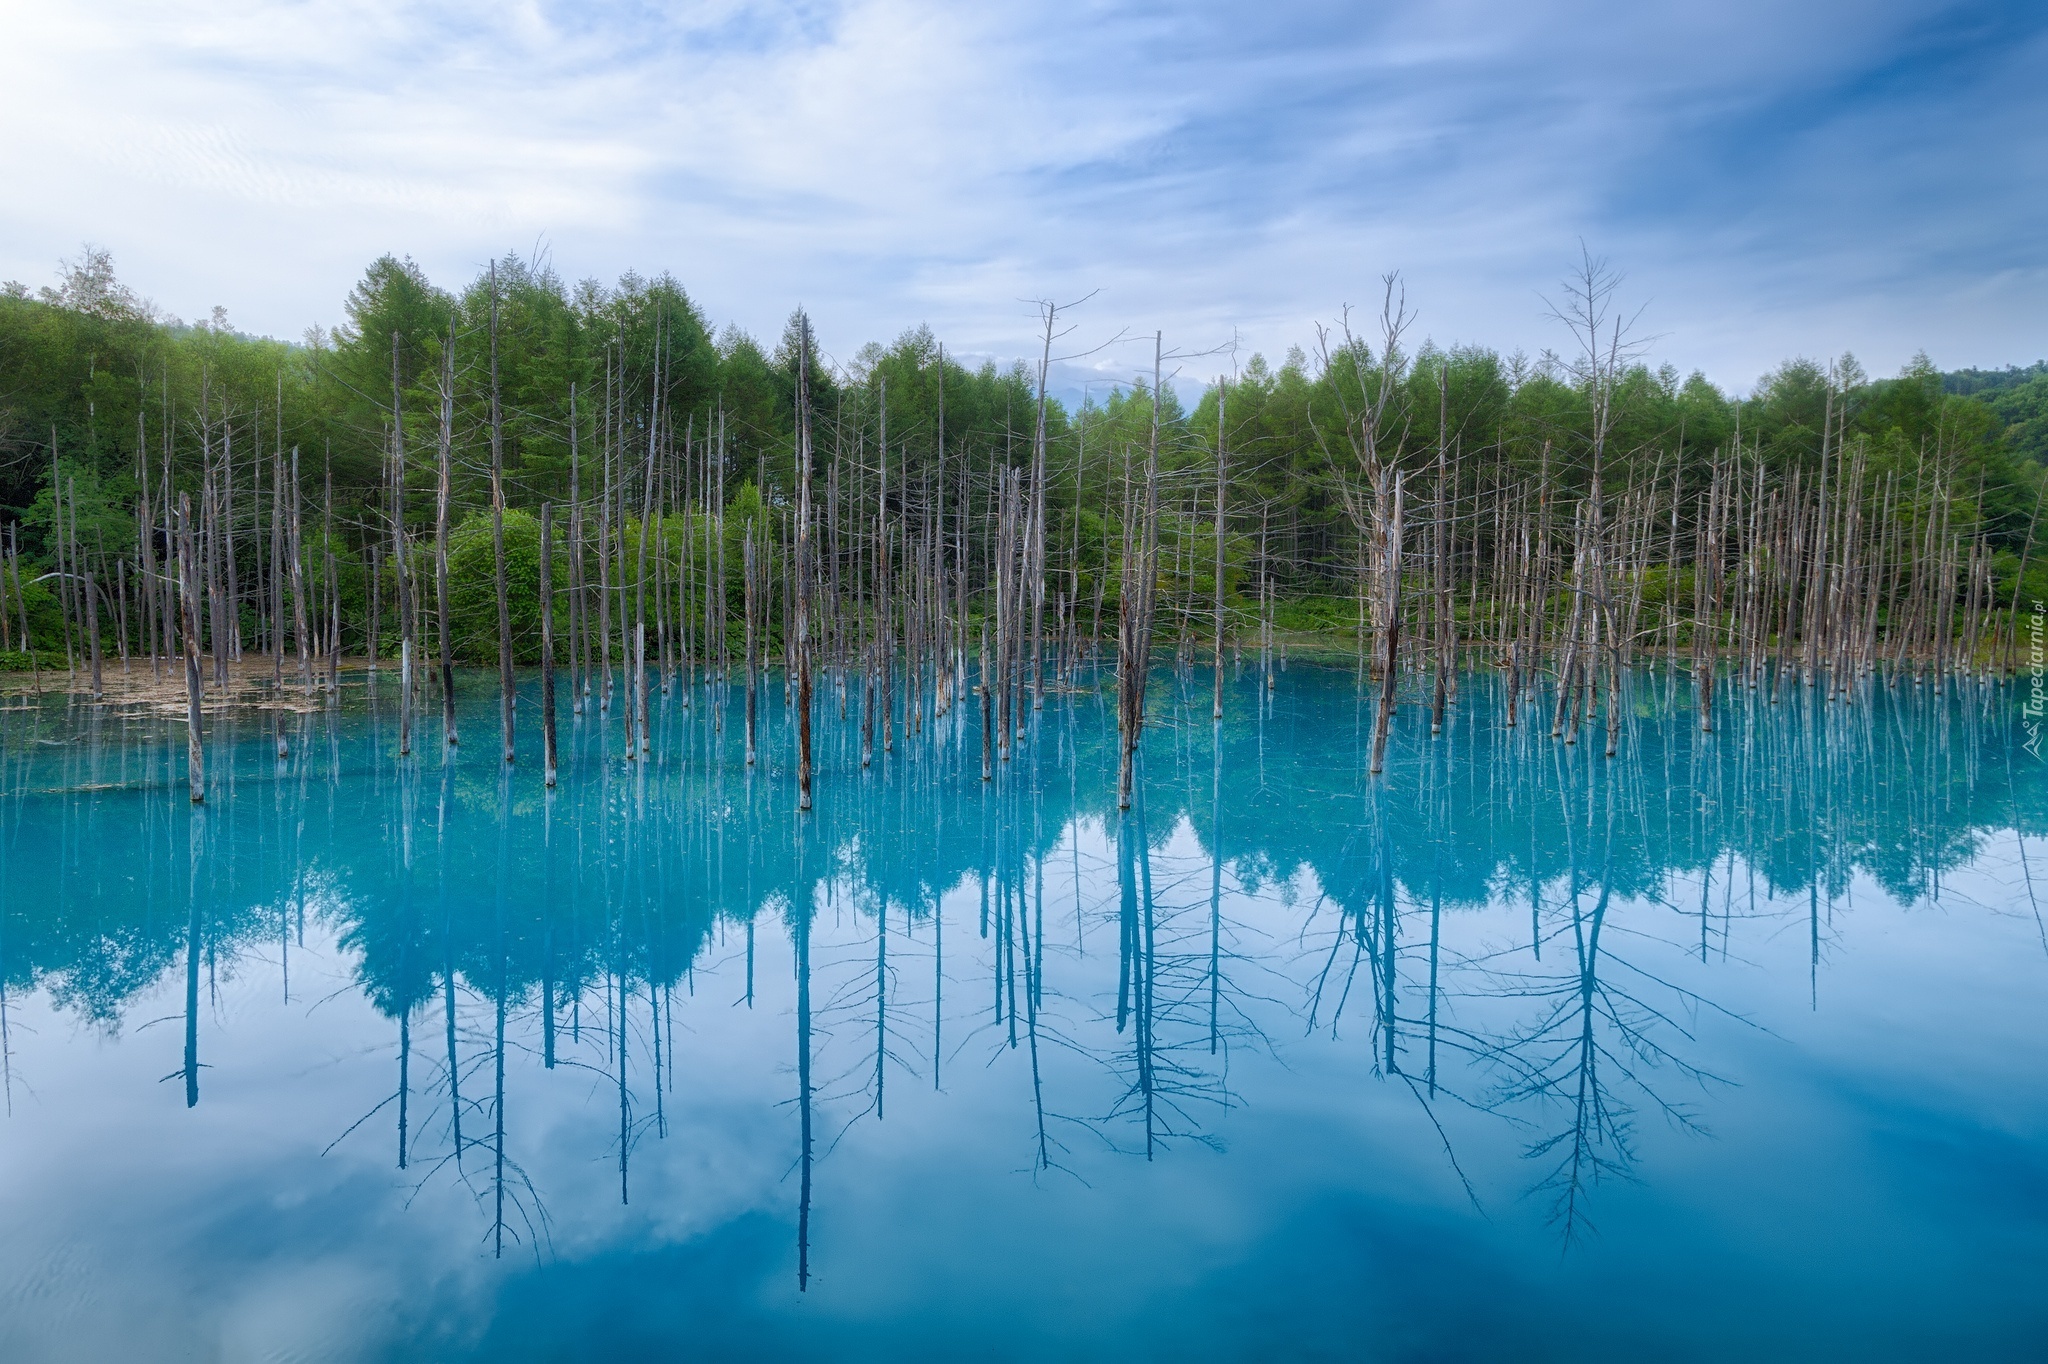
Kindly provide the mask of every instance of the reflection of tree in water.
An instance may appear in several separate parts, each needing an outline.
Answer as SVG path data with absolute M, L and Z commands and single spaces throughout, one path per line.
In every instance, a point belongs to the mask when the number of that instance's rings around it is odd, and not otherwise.
M 1045 869 L 1049 853 L 1043 800 L 1029 798 L 1019 772 L 1004 772 L 1003 781 L 983 807 L 980 841 L 985 861 L 978 877 L 980 938 L 988 943 L 991 978 L 990 1006 L 983 1027 L 994 1042 L 990 1065 L 1020 1054 L 1026 1064 L 1032 1109 L 1032 1168 L 1035 1174 L 1067 1169 L 1069 1148 L 1060 1133 L 1087 1125 L 1083 1119 L 1047 1105 L 1048 1061 L 1053 1050 L 1084 1054 L 1076 1027 L 1066 1014 L 1067 998 L 1057 988 L 1047 991 L 1047 924 L 1045 910 Z M 1032 786 L 1037 785 L 1039 752 L 1026 753 Z
M 274 959 L 297 1003 L 308 919 L 332 937 L 391 1031 L 391 1093 L 337 1140 L 393 1130 L 407 1182 L 453 1179 L 477 1196 L 491 1245 L 545 1246 L 548 1218 L 520 1161 L 521 1093 L 572 1103 L 601 1088 L 621 1200 L 631 1199 L 634 1155 L 669 1132 L 679 1019 L 700 972 L 746 961 L 719 1004 L 754 1001 L 754 936 L 782 929 L 795 953 L 799 1278 L 809 1282 L 812 1165 L 853 1121 L 886 1121 L 905 1082 L 942 1089 L 963 1055 L 1007 1068 L 1030 1105 L 1031 1168 L 1059 1169 L 1077 1132 L 1151 1159 L 1182 1138 L 1213 1144 L 1215 1116 L 1230 1105 L 1230 1055 L 1293 1008 L 1312 1029 L 1368 1038 L 1373 1069 L 1407 1088 L 1435 1125 L 1443 1104 L 1466 1104 L 1532 1128 L 1527 1147 L 1567 1239 L 1585 1232 L 1589 1189 L 1630 1171 L 1641 1117 L 1698 1122 L 1672 1091 L 1708 1079 L 1687 1056 L 1693 1016 L 1714 1006 L 1657 966 L 1659 952 L 1682 952 L 1703 970 L 1726 958 L 1743 921 L 1802 915 L 1813 979 L 1860 871 L 1903 901 L 1934 895 L 1987 837 L 2046 808 L 2041 771 L 2021 765 L 1973 695 L 1735 696 L 1713 737 L 1647 724 L 1615 763 L 1492 726 L 1480 678 L 1434 744 L 1398 724 L 1386 779 L 1370 785 L 1330 754 L 1333 707 L 1297 666 L 1295 688 L 1212 727 L 1205 697 L 1161 707 L 1138 805 L 1119 816 L 1110 790 L 1114 728 L 1060 703 L 989 787 L 945 750 L 943 723 L 823 799 L 813 833 L 802 837 L 774 773 L 745 778 L 693 751 L 630 771 L 596 762 L 551 797 L 495 764 L 395 765 L 343 745 L 329 719 L 305 717 L 282 765 L 252 728 L 249 755 L 218 766 L 224 797 L 195 813 L 176 800 L 175 748 L 150 728 L 104 728 L 58 747 L 9 731 L 0 744 L 8 866 L 0 912 L 0 1079 L 13 1095 L 15 1010 L 28 991 L 107 1031 L 160 984 L 185 1045 L 170 1079 L 199 1101 L 216 988 L 240 963 Z M 1528 909 L 1527 940 L 1489 947 L 1460 932 L 1460 914 L 1505 900 Z M 1097 922 L 1117 926 L 1115 995 L 1084 960 L 1081 940 Z M 1321 888 L 1297 959 L 1284 938 L 1295 887 Z M 1636 690 L 1635 709 L 1689 706 L 1680 682 Z M 980 899 L 949 925 L 939 902 Z
M 798 1082 L 800 1187 L 797 1238 L 799 1291 L 807 1290 L 810 1276 L 810 1219 L 812 1207 L 814 1166 L 814 1093 L 812 1071 L 813 1034 L 810 942 L 814 908 L 808 887 L 804 887 L 804 893 L 791 909 L 791 932 L 794 958 L 797 1071 Z
M 1469 990 L 1530 1008 L 1535 1016 L 1473 1039 L 1475 1058 L 1499 1079 L 1485 1103 L 1524 1122 L 1541 1125 L 1543 1112 L 1562 1108 L 1565 1124 L 1530 1141 L 1525 1154 L 1544 1170 L 1535 1189 L 1549 1196 L 1548 1214 L 1568 1246 L 1592 1228 L 1585 1204 L 1591 1188 L 1606 1178 L 1630 1176 L 1635 1158 L 1633 1124 L 1639 1108 L 1648 1107 L 1686 1131 L 1704 1132 L 1690 1109 L 1661 1095 L 1655 1072 L 1668 1069 L 1682 1081 L 1701 1085 L 1714 1078 L 1675 1050 L 1694 1036 L 1680 1014 L 1713 1007 L 1710 1002 L 1613 952 L 1614 860 L 1617 825 L 1630 798 L 1617 779 L 1588 784 L 1569 780 L 1558 787 L 1565 806 L 1568 868 L 1564 894 L 1532 944 L 1526 968 L 1515 952 L 1473 962 L 1478 981 Z M 1548 971 L 1536 963 L 1543 937 L 1552 949 Z M 1590 834 L 1593 842 L 1589 859 L 1580 841 Z
M 998 1052 L 1021 1049 L 1031 1056 L 1039 1167 L 1049 1167 L 1054 1147 L 1037 1064 L 1043 987 L 1043 812 L 1008 768 L 990 787 L 970 786 L 968 800 L 954 800 L 960 767 L 957 723 L 934 723 L 861 774 L 857 795 L 824 832 L 832 840 L 821 908 L 833 928 L 834 946 L 810 950 L 814 967 L 832 981 L 815 1012 L 820 1047 L 845 1053 L 817 1088 L 816 1099 L 837 1109 L 837 1131 L 827 1150 L 861 1120 L 886 1121 L 892 1077 L 943 1090 L 948 1063 L 993 1025 Z M 943 895 L 972 887 L 980 900 L 978 937 L 992 981 L 993 1011 L 960 1002 L 990 996 L 949 973 Z M 1041 902 L 1036 922 L 1024 905 L 1023 884 L 1036 868 Z M 968 1009 L 965 1035 L 949 1042 L 949 1022 Z
M 567 1073 L 566 1082 L 611 1095 L 617 1115 L 611 1145 L 621 1203 L 631 1202 L 633 1154 L 643 1141 L 667 1136 L 667 1100 L 675 1085 L 675 996 L 710 937 L 710 902 L 671 874 L 722 820 L 721 808 L 707 802 L 684 809 L 642 773 L 602 774 L 585 801 L 567 806 L 558 796 L 516 792 L 507 779 L 475 786 L 451 764 L 438 777 L 438 800 L 423 819 L 415 813 L 413 786 L 400 782 L 395 824 L 424 838 L 431 855 L 432 913 L 414 914 L 415 841 L 405 835 L 394 840 L 393 914 L 356 913 L 340 921 L 342 947 L 358 954 L 365 992 L 398 1026 L 398 1089 L 372 1113 L 396 1103 L 401 1167 L 410 1169 L 416 1193 L 438 1177 L 453 1177 L 477 1198 L 496 1254 L 508 1240 L 542 1250 L 548 1217 L 529 1174 L 514 1155 L 506 1068 L 514 1059 Z M 416 1023 L 438 1039 L 423 1068 L 412 1054 Z
M 904 984 L 921 927 L 937 944 L 936 895 L 930 887 L 898 876 L 903 869 L 885 829 L 874 827 L 864 815 L 860 829 L 832 850 L 830 874 L 823 880 L 824 907 L 841 931 L 853 924 L 848 940 L 818 963 L 836 981 L 816 1012 L 816 1022 L 827 1037 L 843 1035 L 863 1040 L 840 1070 L 821 1083 L 822 1100 L 852 1104 L 841 1130 L 866 1117 L 886 1120 L 889 1076 L 922 1081 L 926 1068 L 939 1065 L 934 1046 L 924 1041 L 927 1026 L 935 1042 L 939 1030 L 936 1017 L 927 1022 L 926 1001 L 916 998 Z
M 1725 856 L 1719 930 L 1725 960 L 1736 862 L 1723 820 L 1754 820 L 1753 810 L 1715 811 L 1731 795 L 1718 762 L 1696 762 L 1688 780 L 1559 748 L 1532 747 L 1516 765 L 1498 754 L 1492 767 L 1512 780 L 1477 799 L 1448 800 L 1446 744 L 1410 770 L 1412 785 L 1368 791 L 1354 832 L 1320 876 L 1350 899 L 1304 987 L 1309 1025 L 1337 1033 L 1357 987 L 1369 985 L 1376 1070 L 1403 1079 L 1443 1138 L 1429 1101 L 1440 1094 L 1535 1130 L 1524 1151 L 1541 1169 L 1536 1185 L 1568 1245 L 1591 1229 L 1587 1195 L 1601 1180 L 1632 1175 L 1638 1116 L 1647 1110 L 1687 1133 L 1704 1131 L 1695 1110 L 1671 1090 L 1704 1088 L 1717 1078 L 1686 1056 L 1700 1013 L 1727 1013 L 1645 957 L 1691 950 L 1656 917 L 1658 909 L 1687 914 L 1673 895 L 1691 849 L 1703 850 L 1698 875 L 1703 958 L 1715 865 Z M 1490 886 L 1454 898 L 1478 907 L 1526 892 L 1532 916 L 1529 937 L 1515 946 L 1446 951 L 1442 938 L 1447 866 L 1470 840 L 1453 823 L 1459 810 L 1508 810 L 1531 831 L 1525 869 L 1497 872 Z M 1788 744 L 1774 771 L 1795 771 L 1786 759 L 1827 751 L 1779 715 L 1743 738 Z M 1804 878 L 1816 963 L 1821 939 L 1817 910 L 1832 869 L 1818 856 Z M 1811 796 L 1792 825 L 1847 817 L 1825 793 Z M 1676 789 L 1697 794 L 1660 832 L 1652 810 Z M 1809 768 L 1809 791 L 1828 786 L 1828 773 Z M 1465 1062 L 1463 1070 L 1441 1071 L 1439 1053 Z M 1540 820 L 1533 805 L 1546 799 L 1555 817 Z M 1837 876 L 1848 853 L 1833 844 Z M 1806 850 L 1823 846 L 1809 834 L 1798 839 Z M 1548 852 L 1562 853 L 1562 866 L 1545 866 Z
M 1254 1033 L 1253 1024 L 1223 1018 L 1225 990 L 1220 904 L 1209 895 L 1181 901 L 1181 890 L 1213 881 L 1214 866 L 1175 868 L 1171 877 L 1155 880 L 1155 852 L 1147 823 L 1146 795 L 1140 790 L 1131 810 L 1116 819 L 1119 947 L 1116 1029 L 1129 1040 L 1120 1059 L 1127 1086 L 1108 1114 L 1108 1120 L 1129 1119 L 1142 1128 L 1142 1151 L 1149 1161 L 1176 1139 L 1190 1139 L 1221 1149 L 1218 1140 L 1201 1129 L 1202 1110 L 1229 1106 L 1226 1040 Z
M 1130 1149 L 1153 1154 L 1173 1137 L 1200 1137 L 1197 1108 L 1229 1101 L 1221 1080 L 1230 1044 L 1257 1031 L 1229 975 L 1238 958 L 1231 925 L 1214 896 L 1179 898 L 1221 872 L 1213 858 L 1159 870 L 1166 841 L 1152 836 L 1142 813 L 1081 824 L 1068 804 L 1079 787 L 1070 725 L 1052 730 L 1049 743 L 1018 747 L 1014 765 L 955 804 L 944 756 L 862 774 L 862 801 L 831 827 L 836 838 L 820 911 L 836 926 L 834 947 L 812 950 L 817 970 L 831 980 L 817 1014 L 820 1050 L 847 1052 L 829 1067 L 816 1098 L 838 1110 L 832 1146 L 856 1122 L 887 1120 L 892 1081 L 925 1079 L 936 1089 L 964 1052 L 997 1070 L 1011 1065 L 1030 1108 L 1031 1169 L 1071 1171 L 1071 1138 L 1085 1132 L 1114 1149 L 1126 1149 L 1117 1126 L 1134 1117 L 1142 1135 Z M 1121 986 L 1114 1007 L 1061 983 L 1086 954 L 1081 940 L 1097 911 L 1086 891 L 1097 870 L 1118 877 L 1108 916 L 1117 927 Z M 981 969 L 979 981 L 948 970 L 944 894 L 967 899 L 973 942 L 954 956 Z M 1084 872 L 1082 845 L 1093 827 L 1111 831 L 1112 861 Z M 1118 1089 L 1103 1109 L 1088 1113 L 1091 1071 L 1113 1076 Z M 1047 783 L 1064 768 L 1069 781 Z M 1061 1060 L 1086 1062 L 1078 1073 Z M 1060 901 L 1071 886 L 1071 911 Z

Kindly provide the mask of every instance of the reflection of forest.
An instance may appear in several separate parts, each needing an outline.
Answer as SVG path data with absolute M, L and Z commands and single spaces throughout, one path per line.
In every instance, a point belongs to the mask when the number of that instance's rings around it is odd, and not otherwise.
M 1224 1104 L 1229 1054 L 1302 1027 L 1371 1034 L 1370 1064 L 1429 1108 L 1447 1098 L 1533 1122 L 1527 1148 L 1567 1238 L 1586 1225 L 1585 1190 L 1631 1160 L 1632 1119 L 1646 1111 L 1693 1121 L 1659 1086 L 1704 1077 L 1681 1022 L 1714 1002 L 1661 975 L 1646 943 L 1713 958 L 1744 918 L 1804 914 L 1817 973 L 1832 903 L 1861 872 L 1906 903 L 1928 895 L 1996 829 L 2035 835 L 2048 808 L 2042 766 L 2020 755 L 1995 689 L 1865 691 L 1845 705 L 1793 686 L 1781 698 L 1739 693 L 1712 736 L 1678 720 L 1691 704 L 1682 678 L 1637 676 L 1621 759 L 1500 725 L 1489 678 L 1471 678 L 1443 739 L 1403 725 L 1384 780 L 1362 777 L 1365 716 L 1349 676 L 1297 668 L 1280 692 L 1212 727 L 1203 681 L 1160 672 L 1141 801 L 1126 815 L 1115 809 L 1113 715 L 1091 694 L 1053 702 L 994 785 L 984 786 L 967 706 L 862 773 L 851 727 L 823 725 L 818 812 L 802 819 L 774 756 L 750 774 L 704 708 L 664 708 L 654 762 L 606 763 L 595 737 L 566 721 L 563 785 L 545 796 L 536 772 L 478 760 L 396 763 L 389 719 L 368 706 L 298 718 L 288 761 L 274 760 L 261 723 L 222 716 L 213 735 L 222 794 L 196 810 L 178 795 L 182 749 L 156 719 L 53 708 L 8 716 L 0 777 L 5 803 L 0 1005 L 35 990 L 99 1029 L 119 1030 L 131 999 L 183 974 L 186 1101 L 201 1099 L 206 999 L 251 954 L 289 970 L 311 922 L 350 953 L 363 994 L 394 1023 L 393 1093 L 384 1110 L 400 1165 L 471 1182 L 501 1246 L 544 1239 L 545 1214 L 506 1137 L 506 1057 L 598 1075 L 615 1101 L 619 1197 L 629 1198 L 635 1145 L 666 1130 L 664 1077 L 678 1041 L 673 1011 L 714 949 L 744 972 L 743 1001 L 755 1001 L 756 934 L 770 921 L 792 950 L 796 981 L 772 983 L 776 1008 L 793 1008 L 805 1254 L 812 1161 L 849 1122 L 886 1119 L 893 1085 L 939 1086 L 958 1057 L 1014 1056 L 1032 1103 L 1034 1167 L 1058 1170 L 1081 1138 L 1151 1158 L 1204 1131 Z M 1447 916 L 1487 905 L 1513 914 L 1513 939 L 1447 947 Z M 1098 925 L 1114 925 L 1116 972 L 1099 984 L 1065 946 Z M 1105 1077 L 1102 1103 L 1054 1078 L 1079 1058 Z M 1615 935 L 1624 910 L 1655 930 Z

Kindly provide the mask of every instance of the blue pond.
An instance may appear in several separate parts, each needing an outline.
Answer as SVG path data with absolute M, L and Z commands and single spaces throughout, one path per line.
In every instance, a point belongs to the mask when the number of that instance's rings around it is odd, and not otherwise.
M 1365 776 L 1370 716 L 1349 673 L 1294 665 L 1270 692 L 1247 670 L 1212 724 L 1207 672 L 1155 672 L 1135 808 L 1116 809 L 1114 703 L 1106 686 L 1050 695 L 992 782 L 982 782 L 979 707 L 923 717 L 861 766 L 855 699 L 821 686 L 816 810 L 798 814 L 780 686 L 765 692 L 759 763 L 745 765 L 741 706 L 700 684 L 657 697 L 645 760 L 624 761 L 616 714 L 563 715 L 560 787 L 541 786 L 536 692 L 522 699 L 519 763 L 498 763 L 494 677 L 466 676 L 456 751 L 429 714 L 411 759 L 397 756 L 395 678 L 348 676 L 338 705 L 287 716 L 251 710 L 209 717 L 209 799 L 186 800 L 183 726 L 168 716 L 13 696 L 0 716 L 0 971 L 6 1101 L 0 1144 L 0 1359 L 770 1359 L 2038 1359 L 2048 1330 L 2048 768 L 2023 749 L 2017 697 L 2001 687 L 1721 690 L 1715 733 L 1700 734 L 1684 677 L 1631 678 L 1618 757 L 1506 724 L 1496 681 L 1470 674 L 1438 738 L 1420 706 L 1399 712 L 1384 776 Z

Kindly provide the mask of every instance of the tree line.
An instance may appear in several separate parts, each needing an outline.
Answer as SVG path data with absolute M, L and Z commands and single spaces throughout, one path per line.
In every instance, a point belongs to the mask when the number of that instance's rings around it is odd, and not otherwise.
M 1570 737 L 1623 666 L 1649 662 L 1843 684 L 1882 666 L 1945 677 L 2014 667 L 2021 607 L 2048 588 L 2038 549 L 2043 369 L 1943 375 L 1922 357 L 1894 379 L 1871 379 L 1852 358 L 1786 361 L 1740 398 L 1642 357 L 1607 266 L 1586 258 L 1558 295 L 1559 348 L 1536 357 L 1424 340 L 1393 277 L 1369 326 L 1344 313 L 1280 359 L 1170 349 L 1163 337 L 1131 338 L 1132 379 L 1070 405 L 1047 391 L 1071 312 L 1042 303 L 1040 353 L 1009 365 L 965 366 L 925 327 L 828 365 L 801 310 L 773 345 L 711 323 L 673 276 L 568 284 L 545 262 L 508 255 L 454 290 L 396 256 L 376 260 L 347 298 L 345 323 L 291 344 L 159 317 L 90 249 L 52 289 L 0 291 L 0 512 L 7 533 L 0 652 L 14 666 L 99 672 L 104 656 L 167 658 L 188 638 L 219 684 L 245 653 L 332 683 L 344 656 L 402 660 L 409 674 L 498 662 L 511 726 L 511 670 L 559 647 L 573 704 L 641 714 L 650 661 L 665 691 L 692 671 L 809 674 L 798 654 L 811 649 L 894 738 L 897 681 L 938 711 L 995 670 L 991 748 L 1005 757 L 1013 696 L 1031 703 L 1113 645 L 1133 737 L 1142 726 L 1142 666 L 1162 647 L 1184 664 L 1247 650 L 1267 670 L 1291 642 L 1349 651 L 1390 710 L 1404 678 L 1420 675 L 1437 719 L 1469 662 L 1505 668 L 1511 719 L 1526 688 L 1545 687 L 1553 732 Z

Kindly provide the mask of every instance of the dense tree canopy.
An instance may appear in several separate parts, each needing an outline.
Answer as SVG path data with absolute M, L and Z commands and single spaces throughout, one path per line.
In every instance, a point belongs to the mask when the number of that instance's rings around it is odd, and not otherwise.
M 796 364 L 807 353 L 821 481 L 834 478 L 849 507 L 873 498 L 885 466 L 893 497 L 935 502 L 944 465 L 945 496 L 985 507 L 992 467 L 1031 461 L 1039 393 L 1032 366 L 962 365 L 926 327 L 865 347 L 836 371 L 799 343 L 800 312 L 770 347 L 730 325 L 719 331 L 672 275 L 569 284 L 544 263 L 507 255 L 457 289 L 439 287 L 409 258 L 379 257 L 346 298 L 344 323 L 294 344 L 240 334 L 220 314 L 194 325 L 164 318 L 119 282 L 105 253 L 89 250 L 54 289 L 0 292 L 0 519 L 15 526 L 28 559 L 45 557 L 53 478 L 69 479 L 85 549 L 115 558 L 134 552 L 133 496 L 139 472 L 197 488 L 202 459 L 226 459 L 260 493 L 265 456 L 296 447 L 309 493 L 331 468 L 342 574 L 361 576 L 356 556 L 388 524 L 386 478 L 395 433 L 403 452 L 406 520 L 431 522 L 444 381 L 449 384 L 456 523 L 487 505 L 492 309 L 509 504 L 518 509 L 595 493 L 606 458 L 636 458 L 658 441 L 692 472 L 670 506 L 729 499 L 750 483 L 776 503 L 794 483 Z M 1570 362 L 1461 345 L 1387 349 L 1345 337 L 1237 363 L 1224 388 L 1182 371 L 1158 403 L 1163 563 L 1192 590 L 1207 590 L 1215 542 L 1208 524 L 1218 443 L 1229 461 L 1231 587 L 1251 570 L 1294 598 L 1349 590 L 1363 540 L 1342 492 L 1358 475 L 1352 438 L 1365 389 L 1386 388 L 1385 449 L 1393 465 L 1427 473 L 1443 461 L 1463 489 L 1505 488 L 1540 479 L 1563 497 L 1585 491 L 1597 443 L 1610 489 L 1656 480 L 1689 496 L 1710 477 L 1714 453 L 1735 450 L 1781 476 L 1817 472 L 1825 440 L 1857 446 L 1897 514 L 1920 515 L 1940 495 L 1958 533 L 1983 540 L 2008 593 L 2039 502 L 2048 441 L 2048 367 L 1941 374 L 1923 356 L 1892 379 L 1870 379 L 1852 357 L 1788 360 L 1737 398 L 1695 374 L 1633 362 L 1618 368 L 1606 430 L 1596 443 L 1592 387 Z M 1143 381 L 1047 406 L 1047 533 L 1055 564 L 1090 576 L 1114 555 L 1130 472 L 1152 438 L 1154 398 Z

